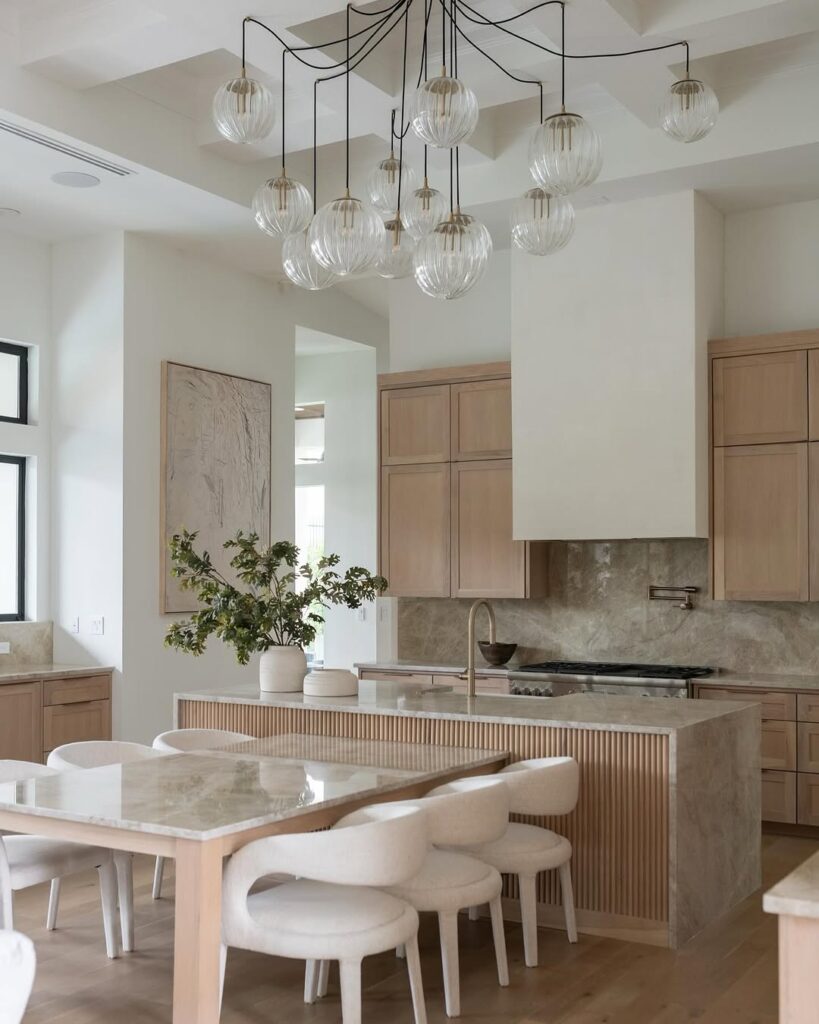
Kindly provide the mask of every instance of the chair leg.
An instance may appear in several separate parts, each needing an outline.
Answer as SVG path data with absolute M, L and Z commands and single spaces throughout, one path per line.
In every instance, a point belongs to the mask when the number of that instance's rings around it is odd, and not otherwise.
M 328 989 L 330 960 L 321 960 L 319 964 L 317 979 L 317 996 L 321 998 L 325 997 Z
M 134 918 L 133 895 L 133 854 L 126 852 L 118 851 L 114 855 L 117 877 L 120 914 L 120 921 L 123 951 L 130 952 L 134 950 Z
M 571 871 L 571 862 L 568 861 L 560 866 L 559 870 L 567 933 L 568 938 L 570 943 L 576 943 L 578 939 L 575 912 Z
M 98 867 L 103 922 L 107 956 L 112 959 L 119 957 L 119 947 L 116 923 L 117 895 L 117 878 L 113 860 L 109 859 Z
M 57 921 L 61 888 L 61 878 L 55 878 L 51 880 L 46 925 L 47 930 L 55 930 L 57 925 Z
M 163 882 L 165 858 L 157 855 L 155 863 L 152 891 L 152 899 L 157 900 L 161 898 L 161 891 Z
M 479 921 L 479 906 L 472 906 L 468 908 L 468 919 L 471 921 Z
M 457 912 L 438 912 L 446 1013 L 448 1017 L 460 1017 L 459 959 Z
M 219 1008 L 221 1014 L 221 1009 L 223 1000 L 226 966 L 228 947 L 224 943 L 220 943 L 220 957 L 219 968 L 220 972 L 219 995 Z
M 13 930 L 14 926 L 13 913 L 13 893 L 9 883 L 8 885 L 2 884 L 0 895 L 0 926 L 4 929 Z
M 342 1013 L 342 1024 L 361 1024 L 361 960 L 340 960 L 340 978 Z
M 529 967 L 534 967 L 538 965 L 537 913 L 536 908 L 536 875 L 519 875 L 519 882 L 521 917 L 522 922 L 525 964 Z
M 303 999 L 305 1004 L 314 1004 L 317 998 L 318 976 L 319 961 L 313 960 L 307 960 L 305 966 L 304 993 Z
M 404 944 L 399 944 L 401 945 L 396 946 L 395 953 L 396 957 L 403 959 L 406 957 L 406 949 Z
M 509 975 L 501 897 L 499 895 L 489 903 L 495 951 L 499 985 L 505 987 L 509 985 Z
M 414 1024 L 427 1024 L 427 1016 L 423 988 L 417 933 L 405 944 L 406 956 L 414 1013 Z

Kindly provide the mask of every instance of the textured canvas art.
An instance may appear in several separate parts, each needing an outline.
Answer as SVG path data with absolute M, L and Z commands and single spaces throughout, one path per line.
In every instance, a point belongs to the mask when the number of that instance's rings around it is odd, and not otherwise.
M 271 430 L 271 388 L 269 384 L 166 361 L 162 368 L 162 393 L 161 610 L 168 613 L 191 612 L 197 607 L 191 595 L 182 591 L 170 573 L 167 540 L 183 528 L 200 533 L 196 547 L 209 551 L 216 567 L 230 578 L 229 553 L 223 550 L 222 543 L 239 529 L 256 532 L 264 545 L 270 543 Z

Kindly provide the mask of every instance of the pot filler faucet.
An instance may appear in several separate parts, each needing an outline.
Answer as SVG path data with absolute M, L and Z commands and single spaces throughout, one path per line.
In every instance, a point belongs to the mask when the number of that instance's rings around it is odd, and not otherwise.
M 490 643 L 496 643 L 496 622 L 493 607 L 485 600 L 476 600 L 470 608 L 468 623 L 468 652 L 467 675 L 467 696 L 472 698 L 476 695 L 475 672 L 475 622 L 477 613 L 481 606 L 485 607 L 488 615 L 490 627 Z

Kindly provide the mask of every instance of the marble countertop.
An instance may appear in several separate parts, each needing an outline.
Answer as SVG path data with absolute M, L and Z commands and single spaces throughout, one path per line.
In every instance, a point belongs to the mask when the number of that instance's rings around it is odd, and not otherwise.
M 6 811 L 4 828 L 14 828 L 13 817 L 21 813 L 148 834 L 203 841 L 227 836 L 361 798 L 369 799 L 417 784 L 430 784 L 486 767 L 498 769 L 506 760 L 505 752 L 303 735 L 282 735 L 227 746 L 219 750 L 163 755 L 135 762 L 62 772 L 25 781 L 0 783 L 0 815 Z
M 366 663 L 355 663 L 354 668 L 367 671 L 406 672 L 430 674 L 466 675 L 466 664 L 422 664 L 409 660 L 399 659 L 392 661 L 382 661 Z M 509 666 L 491 666 L 483 662 L 476 664 L 476 674 L 483 676 L 495 676 L 504 678 L 508 676 Z
M 114 671 L 113 666 L 65 664 L 49 662 L 45 663 L 21 664 L 3 669 L 0 661 L 0 685 L 23 682 L 48 678 L 62 678 L 106 674 Z
M 176 693 L 176 700 L 189 700 L 347 711 L 352 713 L 389 715 L 579 728 L 607 731 L 668 734 L 757 706 L 733 701 L 704 701 L 581 694 L 549 698 L 497 695 L 480 695 L 474 698 L 450 692 L 439 693 L 417 685 L 375 680 L 360 682 L 358 697 L 312 697 L 299 693 L 261 693 L 256 687 Z
M 819 918 L 819 853 L 815 853 L 763 895 L 763 907 L 766 912 L 800 917 Z

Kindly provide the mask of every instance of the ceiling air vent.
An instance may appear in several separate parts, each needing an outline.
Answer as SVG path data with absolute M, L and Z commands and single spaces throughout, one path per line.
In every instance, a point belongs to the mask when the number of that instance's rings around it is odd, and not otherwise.
M 15 135 L 20 138 L 81 161 L 87 164 L 121 177 L 133 175 L 134 171 L 113 163 L 86 151 L 77 148 L 69 144 L 14 123 L 0 120 L 0 130 Z

